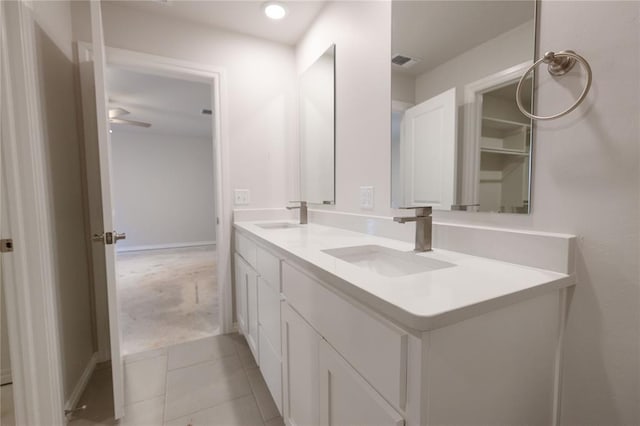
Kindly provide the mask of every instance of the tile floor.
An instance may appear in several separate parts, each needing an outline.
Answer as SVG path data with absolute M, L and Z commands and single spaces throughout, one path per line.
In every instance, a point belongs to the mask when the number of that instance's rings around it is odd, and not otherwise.
M 219 316 L 216 277 L 216 258 L 215 245 L 166 250 L 153 250 L 119 253 L 117 257 L 118 281 L 123 354 L 132 354 L 218 334 Z
M 120 426 L 232 426 L 270 426 L 283 425 L 283 421 L 269 392 L 244 338 L 238 333 L 211 337 L 125 357 L 125 418 L 120 421 Z M 70 422 L 70 426 L 113 425 L 110 368 L 98 368 L 79 404 L 88 404 L 87 411 L 81 412 Z

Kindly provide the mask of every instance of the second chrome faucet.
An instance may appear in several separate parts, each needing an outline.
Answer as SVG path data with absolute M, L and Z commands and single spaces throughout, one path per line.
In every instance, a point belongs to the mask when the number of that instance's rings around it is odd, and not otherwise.
M 407 222 L 416 222 L 415 247 L 414 251 L 419 252 L 423 252 L 432 251 L 432 207 L 428 206 L 424 207 L 402 207 L 402 209 L 416 209 L 416 216 L 412 217 L 393 217 L 394 221 L 403 224 Z
M 286 206 L 286 209 L 290 210 L 295 209 L 300 209 L 300 219 L 299 223 L 302 224 L 307 224 L 308 222 L 308 217 L 307 202 L 305 201 L 292 201 L 289 203 L 299 203 L 299 206 Z

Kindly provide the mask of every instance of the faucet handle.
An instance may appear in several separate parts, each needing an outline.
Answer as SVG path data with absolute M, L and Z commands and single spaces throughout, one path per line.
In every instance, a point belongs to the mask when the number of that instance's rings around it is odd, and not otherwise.
M 286 206 L 286 209 L 290 210 L 295 209 L 303 209 L 307 207 L 307 203 L 306 201 L 302 201 L 299 200 L 295 201 L 289 201 L 289 203 L 299 203 L 299 206 Z
M 411 209 L 416 210 L 416 217 L 421 217 L 430 216 L 432 213 L 432 207 L 430 206 L 407 206 L 405 207 L 399 207 L 399 209 Z

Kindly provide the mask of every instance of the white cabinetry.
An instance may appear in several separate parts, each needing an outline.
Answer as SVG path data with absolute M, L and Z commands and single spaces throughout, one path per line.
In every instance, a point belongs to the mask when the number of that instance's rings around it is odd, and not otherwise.
M 282 311 L 283 358 L 284 398 L 284 411 L 283 416 L 286 424 L 298 426 L 319 424 L 319 368 L 318 364 L 319 354 L 320 335 L 298 314 L 289 305 L 285 304 Z
M 258 360 L 258 316 L 257 293 L 257 281 L 258 277 L 256 272 L 237 252 L 235 257 L 236 265 L 236 312 L 239 330 L 245 335 L 248 344 L 257 362 Z
M 235 255 L 235 291 L 236 313 L 236 317 L 239 330 L 242 334 L 246 335 L 248 334 L 247 307 L 247 282 L 248 278 L 246 272 L 249 267 L 242 257 L 237 252 Z
M 251 238 L 236 232 L 235 243 L 236 250 L 235 261 L 235 282 L 236 314 L 239 330 L 244 335 L 269 389 L 278 408 L 282 413 L 282 367 L 280 326 L 281 328 L 280 259 L 269 252 L 254 242 Z
M 286 302 L 283 308 L 284 419 L 287 425 L 405 425 L 409 426 L 450 424 L 516 424 L 553 425 L 554 382 L 558 374 L 555 357 L 560 331 L 558 312 L 562 310 L 560 292 L 552 292 L 477 317 L 425 332 L 405 330 L 318 278 L 313 272 L 284 260 L 282 264 L 282 288 Z
M 567 305 L 566 290 L 542 292 L 513 304 L 507 304 L 467 319 L 432 327 L 424 331 L 412 329 L 399 320 L 384 316 L 374 302 L 354 296 L 348 282 L 325 270 L 301 261 L 301 257 L 253 237 L 249 231 L 236 232 L 236 311 L 240 330 L 247 338 L 266 383 L 287 425 L 293 426 L 320 425 L 348 426 L 359 425 L 419 426 L 465 424 L 503 424 L 558 425 L 560 369 L 563 323 Z M 443 281 L 442 293 L 432 297 L 447 297 L 447 282 Z M 400 281 L 388 285 L 398 285 L 398 291 L 407 291 Z
M 320 425 L 365 425 L 372 426 L 376 425 L 395 426 L 405 425 L 403 417 L 397 412 L 323 339 L 320 343 L 319 359 L 320 395 Z

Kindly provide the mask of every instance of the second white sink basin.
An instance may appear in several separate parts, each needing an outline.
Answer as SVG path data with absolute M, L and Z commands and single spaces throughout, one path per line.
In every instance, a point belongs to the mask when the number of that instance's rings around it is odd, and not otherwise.
M 270 223 L 266 223 L 258 224 L 255 225 L 263 229 L 278 229 L 297 228 L 301 226 L 301 225 L 296 224 L 288 222 L 274 222 Z
M 323 252 L 359 267 L 384 276 L 392 277 L 396 277 L 421 273 L 455 266 L 454 264 L 438 260 L 423 256 L 419 256 L 412 252 L 404 252 L 377 245 L 366 245 L 362 246 L 358 246 L 323 250 Z

